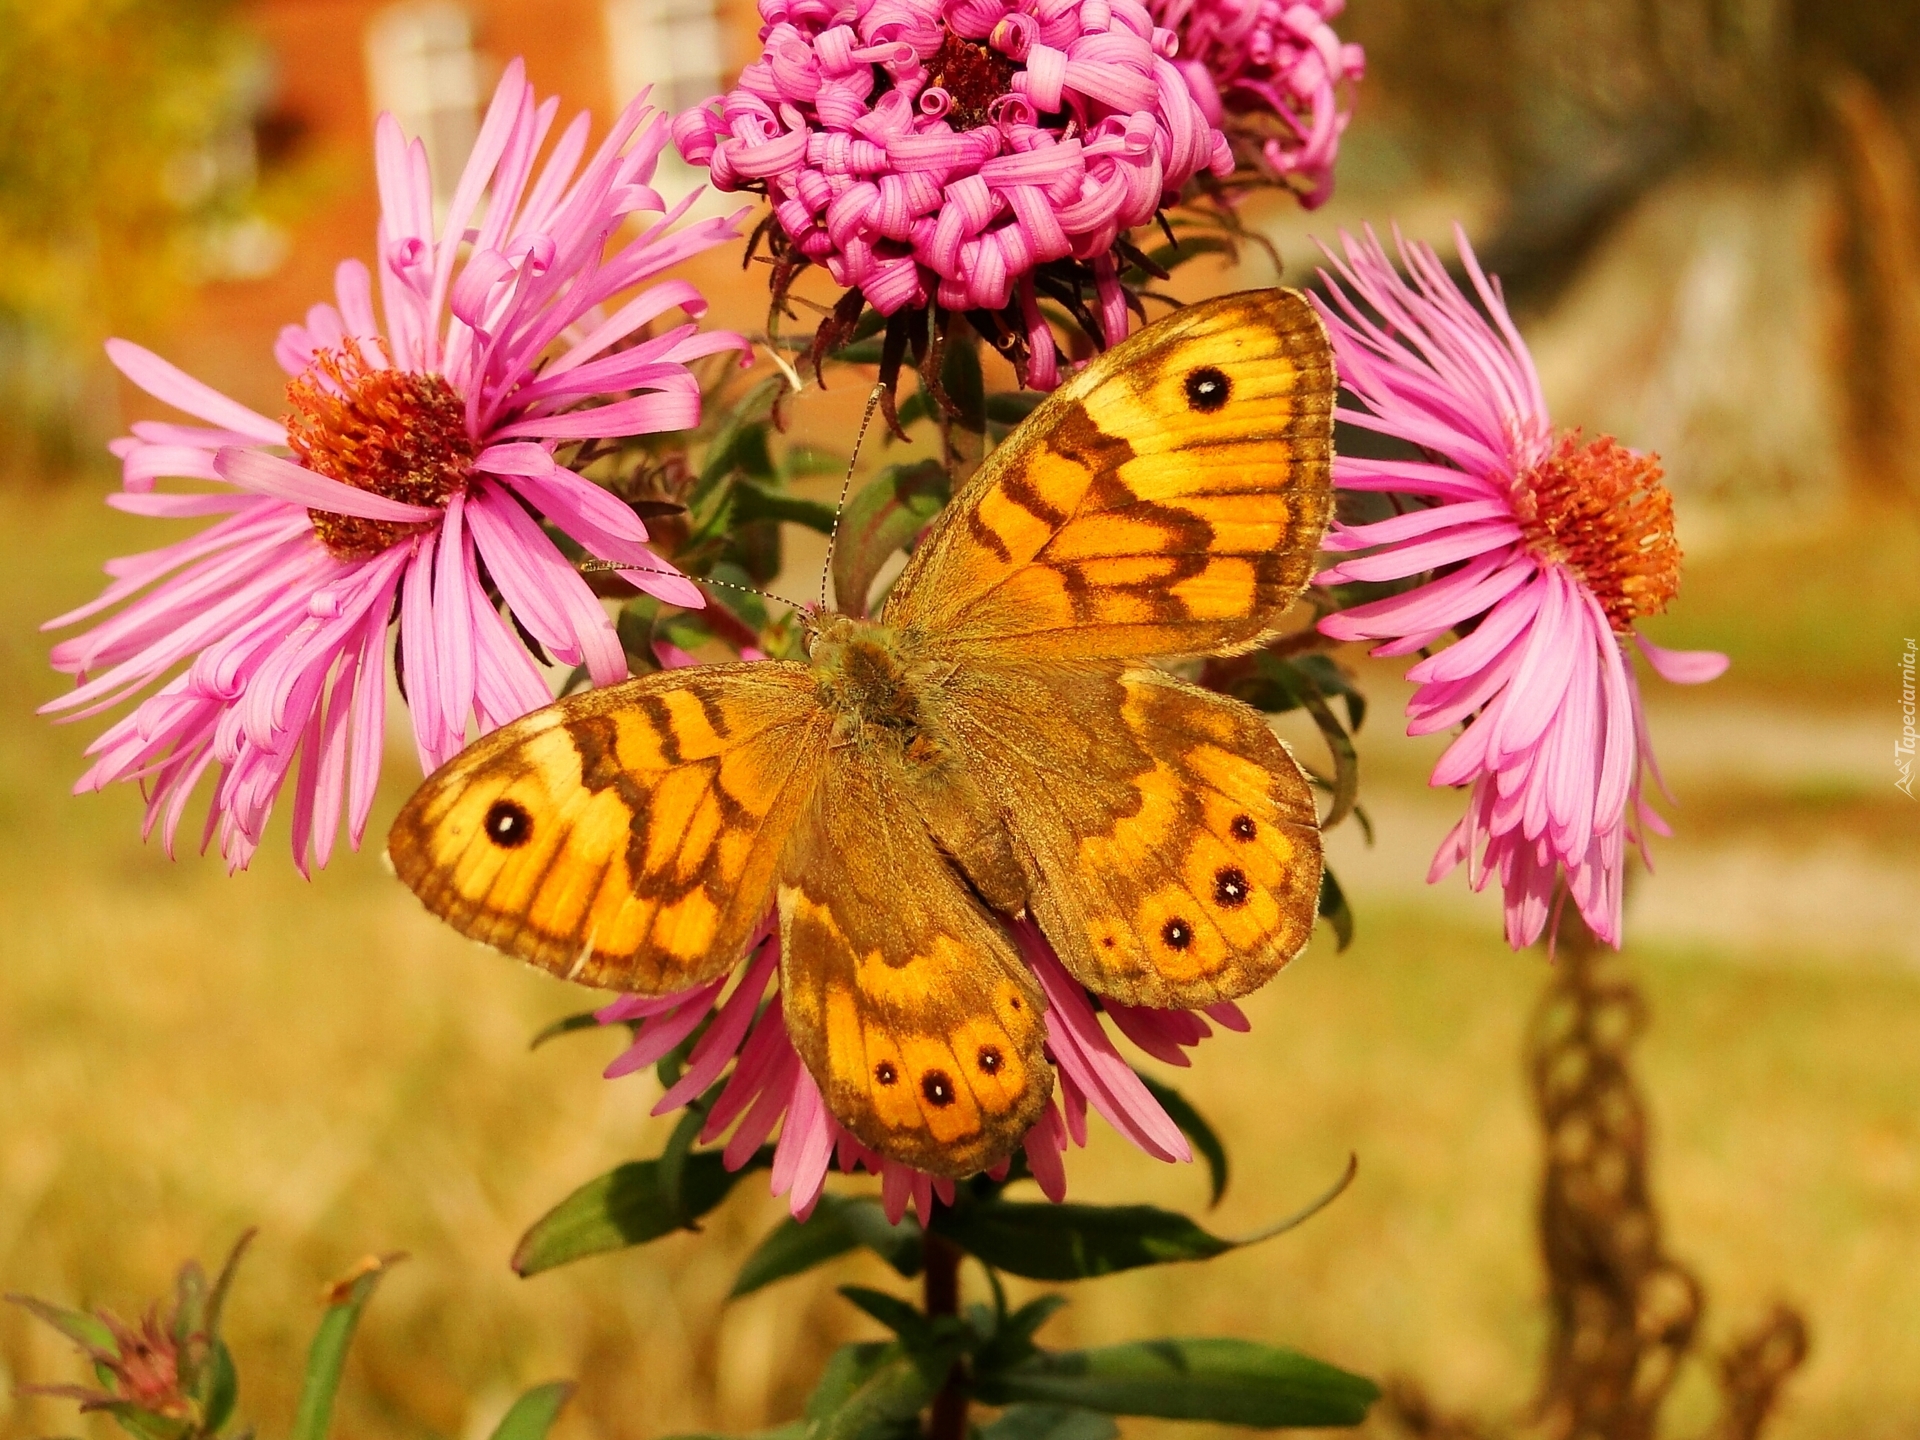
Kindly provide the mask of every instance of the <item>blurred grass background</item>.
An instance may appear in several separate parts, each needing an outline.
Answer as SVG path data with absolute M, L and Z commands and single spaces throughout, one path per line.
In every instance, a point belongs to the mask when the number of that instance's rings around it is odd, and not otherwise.
M 356 181 L 321 138 L 295 146 L 283 96 L 315 81 L 269 45 L 294 11 L 344 26 L 372 7 L 0 4 L 0 450 L 0 1098 L 0 1287 L 134 1311 L 193 1253 L 212 1262 L 247 1224 L 263 1227 L 230 1316 L 249 1417 L 283 1432 L 322 1285 L 368 1251 L 410 1251 L 369 1312 L 336 1425 L 368 1440 L 483 1436 L 521 1386 L 560 1375 L 583 1381 L 563 1434 L 641 1439 L 699 1427 L 749 1428 L 792 1415 L 828 1349 L 863 1328 L 832 1284 L 898 1282 L 859 1259 L 724 1306 L 734 1268 L 781 1208 L 749 1183 L 696 1235 L 519 1282 L 505 1264 L 519 1231 L 574 1184 L 662 1142 L 651 1079 L 598 1080 L 612 1037 L 571 1038 L 529 1055 L 527 1037 L 593 998 L 470 946 L 433 923 L 367 852 L 302 883 L 270 842 L 250 875 L 142 846 L 133 793 L 70 798 L 88 729 L 45 726 L 31 711 L 60 690 L 36 624 L 95 592 L 100 561 L 168 537 L 98 503 L 112 479 L 92 448 L 133 412 L 90 357 L 100 332 L 125 327 L 276 409 L 265 349 L 289 286 L 317 299 L 300 206 L 338 209 Z M 1658 640 L 1727 649 L 1735 669 L 1703 692 L 1651 687 L 1655 735 L 1682 803 L 1631 903 L 1632 960 L 1655 1017 L 1640 1052 L 1668 1247 L 1708 1283 L 1707 1340 L 1722 1341 L 1782 1297 L 1808 1314 L 1815 1347 L 1771 1435 L 1895 1440 L 1920 1434 L 1920 807 L 1892 788 L 1900 644 L 1920 629 L 1919 12 L 1911 5 L 1356 0 L 1341 24 L 1373 57 L 1334 203 L 1323 213 L 1260 212 L 1299 277 L 1309 234 L 1391 217 L 1436 238 L 1457 215 L 1508 279 L 1561 415 L 1665 454 L 1692 563 Z M 1225 1134 L 1237 1168 L 1212 1229 L 1245 1233 L 1318 1191 L 1356 1151 L 1356 1187 L 1304 1230 L 1210 1264 L 1114 1277 L 1081 1287 L 1047 1338 L 1062 1344 L 1176 1330 L 1257 1335 L 1377 1376 L 1416 1375 L 1447 1408 L 1509 1417 L 1529 1398 L 1545 1326 L 1531 1217 L 1539 1156 L 1519 1055 L 1546 961 L 1504 951 L 1493 900 L 1419 882 L 1458 801 L 1423 786 L 1436 746 L 1400 736 L 1393 669 L 1359 661 L 1377 705 L 1362 738 L 1372 848 L 1349 826 L 1331 842 L 1360 924 L 1344 955 L 1326 937 L 1249 1005 L 1254 1033 L 1213 1042 L 1179 1083 Z M 1203 1176 L 1150 1162 L 1098 1130 L 1070 1171 L 1077 1197 L 1201 1208 Z M 78 1377 L 65 1344 L 12 1309 L 0 1313 L 0 1386 Z M 253 114 L 254 157 L 198 187 L 153 179 L 234 132 L 234 114 Z M 1709 1367 L 1693 1365 L 1668 1412 L 1668 1434 L 1700 1434 L 1714 1413 Z M 292 258 L 251 278 L 228 263 L 253 222 L 285 227 Z M 72 1428 L 70 1408 L 7 1397 L 6 1440 Z M 758 297 L 723 265 L 704 276 L 725 322 L 753 327 Z M 408 789 L 412 755 L 396 748 L 372 832 L 377 837 Z M 501 47 L 513 6 L 481 6 L 480 44 Z

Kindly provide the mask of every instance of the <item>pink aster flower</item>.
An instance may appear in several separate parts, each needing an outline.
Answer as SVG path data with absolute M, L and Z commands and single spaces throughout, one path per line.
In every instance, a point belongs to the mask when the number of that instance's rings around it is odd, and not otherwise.
M 1507 938 L 1518 949 L 1546 930 L 1560 885 L 1595 933 L 1617 947 L 1621 938 L 1622 879 L 1627 845 L 1668 830 L 1642 794 L 1643 769 L 1659 781 L 1627 644 L 1631 638 L 1661 677 L 1684 684 L 1711 680 L 1727 668 L 1721 654 L 1668 652 L 1634 633 L 1635 621 L 1662 611 L 1678 589 L 1680 554 L 1657 459 L 1604 439 L 1554 432 L 1531 358 L 1500 297 L 1457 228 L 1456 244 L 1484 314 L 1455 286 L 1430 246 L 1401 243 L 1402 278 L 1370 231 L 1363 243 L 1347 237 L 1321 310 L 1332 334 L 1341 383 L 1366 408 L 1338 410 L 1340 419 L 1419 446 L 1421 461 L 1338 456 L 1335 481 L 1346 490 L 1400 496 L 1402 513 L 1370 524 L 1336 524 L 1325 548 L 1356 553 L 1317 577 L 1321 583 L 1422 581 L 1411 588 L 1325 618 L 1320 629 L 1342 639 L 1382 639 L 1375 655 L 1406 655 L 1461 637 L 1412 666 L 1409 734 L 1464 727 L 1436 765 L 1431 784 L 1472 787 L 1466 815 L 1442 844 L 1428 878 L 1435 882 L 1464 860 L 1476 890 L 1498 874 L 1505 894 Z
M 1247 150 L 1268 173 L 1297 189 L 1306 208 L 1315 208 L 1331 196 L 1337 147 L 1351 116 L 1350 91 L 1364 76 L 1365 58 L 1361 45 L 1342 43 L 1329 22 L 1344 9 L 1344 0 L 1149 0 L 1156 22 L 1176 33 L 1180 42 L 1175 64 L 1186 79 L 1209 123 Z
M 525 637 L 604 684 L 627 674 L 623 650 L 605 611 L 539 522 L 545 520 L 602 559 L 643 566 L 634 582 L 675 605 L 701 606 L 702 593 L 646 549 L 646 527 L 615 497 L 554 462 L 558 444 L 682 428 L 697 422 L 700 396 L 688 363 L 745 341 L 687 323 L 636 340 L 643 327 L 674 308 L 697 317 L 705 304 L 687 283 L 670 280 L 608 304 L 682 259 L 734 236 L 736 219 L 675 227 L 688 202 L 668 208 L 648 185 L 667 127 L 636 98 L 584 166 L 589 117 L 580 114 L 536 168 L 558 101 L 537 102 L 516 61 L 501 81 L 443 223 L 436 228 L 425 149 L 382 115 L 375 147 L 380 194 L 377 320 L 374 276 L 356 260 L 338 267 L 336 304 L 319 304 L 281 334 L 275 356 L 291 377 L 285 423 L 258 414 L 130 342 L 110 341 L 109 356 L 132 382 L 200 423 L 142 422 L 112 447 L 123 463 L 123 488 L 108 503 L 136 515 L 221 518 L 191 539 L 109 563 L 110 586 L 48 629 L 118 611 L 52 649 L 52 663 L 80 684 L 43 710 L 78 719 L 151 691 L 93 744 L 79 791 L 137 779 L 170 852 L 190 792 L 210 773 L 214 787 L 204 843 L 216 833 L 231 869 L 249 863 L 278 793 L 293 778 L 293 855 L 302 872 L 329 859 L 343 806 L 356 847 L 367 823 L 383 746 L 387 632 L 397 624 L 396 661 L 423 767 L 432 770 L 463 747 L 471 724 L 490 729 L 552 698 Z M 155 489 L 162 476 L 218 483 L 216 490 L 177 494 Z M 640 214 L 658 218 L 607 254 L 615 232 Z
M 764 54 L 744 71 L 735 90 L 675 119 L 674 139 L 689 162 L 707 165 L 718 189 L 764 191 L 791 249 L 888 315 L 935 301 L 949 311 L 1012 310 L 1013 328 L 1029 337 L 1033 385 L 1049 387 L 1057 380 L 1055 349 L 1035 298 L 1034 273 L 1056 262 L 1087 261 L 1094 275 L 1102 333 L 1109 344 L 1125 335 L 1129 319 L 1112 252 L 1117 236 L 1148 221 L 1202 170 L 1224 175 L 1233 167 L 1226 139 L 1206 118 L 1171 59 L 1176 43 L 1137 0 L 863 0 L 837 7 L 814 0 L 761 0 Z

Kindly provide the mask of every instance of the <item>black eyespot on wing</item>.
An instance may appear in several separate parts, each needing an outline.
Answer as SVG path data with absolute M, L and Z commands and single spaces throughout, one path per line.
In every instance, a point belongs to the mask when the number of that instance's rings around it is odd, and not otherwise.
M 1229 377 L 1218 368 L 1207 366 L 1192 371 L 1186 378 L 1185 393 L 1191 408 L 1202 413 L 1215 413 L 1229 401 L 1232 387 Z
M 922 1075 L 921 1090 L 928 1102 L 938 1108 L 943 1108 L 955 1102 L 955 1092 L 951 1079 L 941 1070 L 929 1070 Z
M 1250 816 L 1242 814 L 1235 817 L 1230 824 L 1230 832 L 1237 839 L 1243 841 L 1252 841 L 1258 833 L 1258 827 Z
M 1176 917 L 1166 921 L 1162 928 L 1161 937 L 1164 943 L 1170 948 L 1177 951 L 1183 951 L 1192 943 L 1193 935 L 1192 929 L 1184 919 Z
M 1246 904 L 1250 891 L 1249 881 L 1244 871 L 1237 867 L 1227 866 L 1217 870 L 1215 877 L 1214 898 L 1218 904 L 1225 908 L 1236 909 Z
M 981 1046 L 977 1054 L 977 1063 L 983 1073 L 990 1076 L 997 1074 L 1004 1064 L 1002 1054 L 997 1047 L 991 1045 Z
M 500 799 L 490 807 L 483 822 L 484 831 L 491 842 L 503 849 L 514 849 L 526 843 L 532 836 L 532 820 L 526 809 L 517 802 L 509 799 Z
M 897 1070 L 892 1063 L 882 1060 L 875 1068 L 875 1079 L 882 1087 L 889 1087 L 896 1083 L 898 1078 Z

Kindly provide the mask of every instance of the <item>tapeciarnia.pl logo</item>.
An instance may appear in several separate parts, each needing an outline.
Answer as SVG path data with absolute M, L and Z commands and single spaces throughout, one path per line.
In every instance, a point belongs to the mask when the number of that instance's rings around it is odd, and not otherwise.
M 1910 798 L 1916 798 L 1913 786 L 1913 771 L 1916 748 L 1916 639 L 1907 637 L 1900 662 L 1901 684 L 1901 731 L 1894 748 L 1897 777 L 1895 787 Z

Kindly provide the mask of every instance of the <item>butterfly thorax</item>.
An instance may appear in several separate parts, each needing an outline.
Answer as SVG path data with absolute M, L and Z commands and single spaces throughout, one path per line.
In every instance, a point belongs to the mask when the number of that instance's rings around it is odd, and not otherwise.
M 810 659 L 822 705 L 834 716 L 836 740 L 886 737 L 909 748 L 924 738 L 926 729 L 912 636 L 898 628 L 838 615 L 824 624 L 812 644 Z

